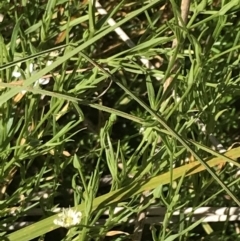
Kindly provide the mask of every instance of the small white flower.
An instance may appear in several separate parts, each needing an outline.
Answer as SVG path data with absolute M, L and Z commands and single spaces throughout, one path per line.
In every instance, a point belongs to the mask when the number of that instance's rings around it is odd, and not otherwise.
M 58 218 L 53 221 L 55 225 L 57 225 L 63 227 L 68 228 L 72 226 L 78 225 L 80 223 L 82 215 L 82 213 L 77 211 L 70 208 L 64 208 L 61 213 L 58 214 Z
M 42 85 L 46 85 L 50 82 L 50 78 L 41 78 L 37 80 L 36 80 L 34 84 L 34 88 L 35 87 L 39 84 Z M 17 70 L 17 66 L 16 66 L 14 71 L 12 73 L 12 77 L 19 78 L 21 77 L 21 73 L 18 71 Z M 30 63 L 29 66 L 29 73 L 31 74 L 35 72 L 34 68 L 34 64 Z M 49 59 L 46 64 L 46 66 L 47 66 L 51 65 L 53 61 L 49 61 Z M 24 94 L 27 92 L 26 90 L 22 90 L 21 93 Z
M 12 73 L 12 77 L 18 78 L 21 77 L 21 73 L 17 71 L 13 71 Z
M 145 127 L 142 127 L 139 129 L 139 133 L 143 133 L 144 132 L 146 128 Z

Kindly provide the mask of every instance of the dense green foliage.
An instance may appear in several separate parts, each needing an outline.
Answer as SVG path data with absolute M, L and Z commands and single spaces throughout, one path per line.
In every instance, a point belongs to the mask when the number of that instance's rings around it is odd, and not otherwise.
M 236 0 L 192 0 L 189 7 L 186 0 L 157 0 L 145 1 L 141 0 L 101 1 L 108 14 L 103 16 L 91 1 L 43 0 L 4 1 L 0 2 L 0 92 L 0 234 L 7 240 L 117 240 L 131 240 L 135 236 L 133 219 L 137 220 L 137 214 L 151 206 L 161 206 L 167 209 L 161 221 L 145 225 L 141 240 L 181 240 L 231 240 L 240 238 L 236 222 L 203 223 L 191 219 L 192 214 L 180 215 L 171 223 L 172 212 L 189 207 L 197 208 L 204 206 L 225 207 L 240 205 L 238 163 L 234 162 L 240 155 L 239 149 L 226 156 L 219 154 L 216 146 L 220 143 L 228 150 L 237 147 L 240 136 L 239 115 L 240 107 L 240 2 Z M 76 207 L 83 214 L 81 225 L 68 229 L 59 229 L 53 224 L 54 216 L 53 209 L 57 207 Z M 28 227 L 13 232 L 8 229 L 15 223 L 29 220 L 34 223 Z M 115 30 L 118 26 L 131 38 L 124 42 Z M 152 61 L 152 68 L 141 63 L 141 59 Z M 113 18 L 117 24 L 112 27 L 108 25 L 109 18 Z M 190 10 L 183 20 L 184 11 L 181 4 Z M 121 212 L 113 213 L 115 207 L 125 207 Z M 28 215 L 35 210 L 41 210 L 41 214 Z M 109 176 L 111 184 L 104 182 Z M 105 223 L 97 222 L 104 217 Z M 109 211 L 109 216 L 104 215 L 104 211 Z M 215 162 L 205 162 L 211 159 Z

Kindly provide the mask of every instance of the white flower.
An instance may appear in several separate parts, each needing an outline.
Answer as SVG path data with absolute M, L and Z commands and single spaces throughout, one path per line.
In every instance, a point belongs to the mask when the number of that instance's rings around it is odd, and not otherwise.
M 47 85 L 49 83 L 50 79 L 51 78 L 41 78 L 37 80 L 36 80 L 34 84 L 34 87 L 38 85 L 38 84 L 43 85 Z M 21 77 L 21 73 L 18 71 L 17 70 L 17 66 L 16 66 L 14 71 L 12 73 L 12 77 L 19 78 Z M 29 66 L 29 72 L 30 74 L 34 73 L 34 64 L 30 63 Z M 53 61 L 47 61 L 46 66 L 47 66 L 51 65 Z M 22 90 L 24 91 L 21 91 L 22 94 L 24 94 L 28 91 Z
M 142 127 L 139 129 L 139 133 L 143 133 L 144 132 L 146 128 L 145 127 Z
M 68 228 L 72 226 L 78 225 L 80 223 L 82 215 L 82 213 L 77 211 L 70 208 L 64 208 L 61 213 L 58 214 L 58 218 L 53 221 L 55 225 L 57 225 L 63 227 Z

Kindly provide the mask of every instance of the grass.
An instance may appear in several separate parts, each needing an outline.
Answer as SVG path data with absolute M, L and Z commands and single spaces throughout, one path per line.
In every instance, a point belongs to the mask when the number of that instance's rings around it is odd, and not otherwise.
M 239 239 L 238 222 L 207 223 L 194 219 L 194 213 L 182 214 L 172 223 L 173 212 L 189 207 L 223 207 L 240 206 L 239 189 L 238 159 L 240 155 L 239 143 L 239 83 L 240 79 L 239 70 L 239 16 L 240 6 L 239 1 L 217 1 L 213 0 L 175 1 L 102 1 L 105 13 L 99 4 L 88 1 L 47 1 L 41 0 L 9 2 L 5 0 L 0 4 L 0 12 L 3 18 L 0 24 L 0 92 L 0 158 L 1 162 L 0 183 L 0 234 L 4 240 L 12 241 L 43 240 L 166 240 L 220 240 L 224 241 Z M 57 218 L 56 207 L 72 207 L 82 213 L 81 224 L 68 229 L 57 227 L 52 221 Z M 144 225 L 144 221 L 147 217 L 146 209 L 153 206 L 161 206 L 167 209 L 162 221 Z M 33 223 L 21 228 L 15 228 L 11 231 L 11 225 L 24 221 Z M 103 183 L 105 177 L 110 177 L 111 183 Z M 120 212 L 114 212 L 116 207 L 123 207 Z M 134 224 L 128 221 L 134 218 Z

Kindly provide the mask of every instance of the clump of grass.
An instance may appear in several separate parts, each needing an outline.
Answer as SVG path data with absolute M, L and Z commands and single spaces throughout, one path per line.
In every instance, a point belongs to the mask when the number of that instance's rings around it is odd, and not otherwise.
M 211 224 L 195 219 L 194 213 L 180 214 L 176 220 L 173 216 L 174 212 L 189 207 L 195 209 L 205 206 L 225 207 L 239 205 L 237 164 L 236 160 L 240 155 L 236 144 L 239 140 L 239 67 L 239 1 L 157 1 L 114 1 L 102 2 L 104 12 L 98 2 L 84 1 L 21 1 L 11 5 L 5 0 L 0 4 L 0 12 L 3 18 L 1 24 L 0 47 L 0 106 L 1 110 L 0 127 L 0 146 L 1 168 L 0 176 L 1 222 L 1 236 L 8 240 L 26 241 L 40 237 L 44 240 L 52 240 L 51 235 L 58 235 L 58 240 L 103 240 L 109 238 L 113 240 L 192 240 L 210 240 L 220 236 L 224 240 L 237 237 L 236 224 L 230 222 Z M 166 210 L 161 220 L 152 222 L 147 228 L 147 208 L 163 206 Z M 74 208 L 77 218 L 56 214 L 56 207 Z M 16 223 L 29 220 L 34 223 L 18 230 Z M 69 221 L 64 230 L 55 224 Z M 57 215 L 62 219 L 54 224 Z

